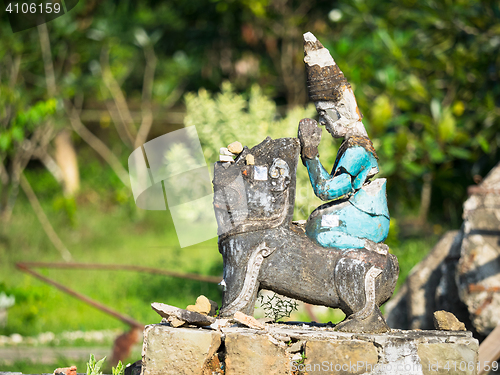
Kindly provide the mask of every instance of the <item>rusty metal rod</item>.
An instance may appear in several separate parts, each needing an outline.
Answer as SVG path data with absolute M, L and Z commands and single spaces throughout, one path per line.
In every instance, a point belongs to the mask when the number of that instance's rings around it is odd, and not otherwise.
M 474 185 L 467 187 L 467 191 L 469 196 L 475 194 L 481 195 L 492 194 L 500 194 L 500 189 L 496 188 L 485 188 L 478 186 Z
M 49 284 L 74 297 L 118 319 L 132 327 L 136 327 L 142 330 L 145 326 L 132 318 L 122 314 L 92 299 L 69 288 L 63 285 L 44 276 L 37 272 L 30 269 L 27 263 L 16 263 L 16 267 L 22 271 L 30 274 L 48 284 Z
M 484 310 L 485 309 L 492 303 L 493 299 L 493 295 L 491 294 L 489 294 L 485 300 L 483 302 L 473 313 L 473 315 L 479 316 Z
M 63 263 L 49 262 L 24 262 L 19 264 L 29 268 L 47 268 L 78 269 L 114 270 L 122 270 L 142 272 L 166 275 L 167 276 L 187 279 L 211 283 L 217 283 L 221 282 L 222 278 L 217 276 L 211 276 L 186 273 L 182 273 L 158 269 L 156 268 L 139 266 L 127 265 L 104 264 L 88 263 L 83 263 L 67 262 Z
M 500 292 L 500 287 L 486 287 L 482 285 L 476 284 L 470 284 L 468 287 L 468 289 L 470 293 L 481 292 L 485 291 L 487 292 L 491 292 L 495 293 Z

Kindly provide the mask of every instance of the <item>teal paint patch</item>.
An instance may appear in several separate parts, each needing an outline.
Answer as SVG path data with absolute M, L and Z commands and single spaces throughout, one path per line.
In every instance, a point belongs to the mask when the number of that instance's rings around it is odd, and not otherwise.
M 386 179 L 377 179 L 360 189 L 349 201 L 349 202 L 358 209 L 372 215 L 382 215 L 389 219 L 390 219 L 387 203 L 386 190 Z
M 370 161 L 368 157 L 368 153 L 363 147 L 359 146 L 355 146 L 346 150 L 346 151 L 342 156 L 337 166 L 337 170 L 343 167 L 350 175 L 354 177 L 358 175 L 361 171 L 369 167 Z M 336 171 L 331 171 L 333 175 Z
M 322 246 L 327 247 L 352 248 L 355 244 L 360 244 L 360 248 L 364 247 L 364 240 L 368 239 L 375 242 L 381 242 L 387 238 L 390 220 L 386 217 L 382 215 L 374 216 L 360 210 L 350 204 L 338 210 L 333 206 L 321 211 L 322 215 L 317 215 L 313 218 L 309 220 L 306 226 L 306 234 Z M 330 227 L 322 225 L 325 221 L 323 218 L 328 215 L 334 215 L 338 216 L 339 225 L 335 227 Z
M 324 168 L 317 157 L 313 159 L 306 160 L 306 165 L 312 186 L 316 196 L 325 201 L 336 199 L 352 191 L 351 176 L 345 173 L 338 176 L 332 177 Z
M 378 172 L 378 164 L 375 157 L 360 146 L 354 146 L 349 148 L 344 152 L 336 166 L 336 170 L 329 174 L 321 164 L 318 157 L 305 160 L 311 183 L 316 195 L 323 200 L 335 200 L 345 196 L 350 193 L 355 193 L 343 202 L 332 202 L 315 210 L 311 215 L 306 226 L 306 234 L 320 245 L 324 247 L 334 247 L 343 249 L 354 248 L 363 248 L 366 239 L 376 242 L 383 242 L 388 235 L 390 218 L 387 206 L 386 189 L 386 179 L 378 179 L 364 186 L 372 169 Z

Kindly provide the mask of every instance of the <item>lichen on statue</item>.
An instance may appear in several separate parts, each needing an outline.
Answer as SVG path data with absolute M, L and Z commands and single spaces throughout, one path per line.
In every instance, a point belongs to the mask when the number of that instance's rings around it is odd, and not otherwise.
M 319 115 L 319 121 L 334 138 L 345 138 L 339 149 L 331 174 L 324 168 L 319 159 L 317 148 L 321 138 L 321 130 L 315 120 L 305 119 L 300 122 L 298 134 L 301 144 L 302 162 L 307 168 L 312 186 L 316 195 L 321 199 L 328 202 L 312 212 L 306 224 L 306 234 L 321 246 L 350 249 L 370 247 L 374 243 L 379 243 L 385 240 L 388 234 L 390 217 L 387 206 L 385 179 L 371 180 L 378 172 L 378 157 L 364 127 L 361 114 L 351 87 L 326 48 L 310 33 L 305 33 L 304 38 L 305 60 L 308 77 L 308 87 L 310 99 L 314 101 Z

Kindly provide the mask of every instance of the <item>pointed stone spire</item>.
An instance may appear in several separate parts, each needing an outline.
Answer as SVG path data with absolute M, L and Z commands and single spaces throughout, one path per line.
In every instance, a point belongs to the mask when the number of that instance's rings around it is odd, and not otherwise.
M 304 41 L 304 61 L 306 65 L 308 94 L 311 101 L 330 101 L 337 102 L 341 99 L 344 87 L 351 87 L 344 75 L 335 62 L 329 52 L 311 32 L 308 32 L 303 35 Z

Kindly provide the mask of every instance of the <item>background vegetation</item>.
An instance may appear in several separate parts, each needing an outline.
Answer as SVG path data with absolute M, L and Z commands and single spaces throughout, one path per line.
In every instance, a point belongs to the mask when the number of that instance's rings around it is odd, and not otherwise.
M 214 163 L 218 149 L 237 139 L 251 147 L 266 137 L 294 136 L 299 118 L 315 115 L 307 104 L 301 34 L 311 30 L 331 52 L 353 87 L 369 133 L 380 157 L 381 175 L 388 178 L 388 197 L 392 217 L 389 244 L 401 261 L 401 282 L 414 264 L 424 256 L 444 230 L 459 227 L 467 187 L 479 181 L 499 160 L 500 131 L 500 7 L 491 1 L 383 1 L 368 0 L 310 1 L 279 0 L 105 1 L 81 1 L 70 13 L 44 25 L 13 34 L 5 12 L 0 19 L 0 291 L 17 297 L 6 326 L 0 328 L 0 335 L 83 329 L 124 328 L 121 323 L 15 270 L 15 262 L 75 260 L 81 262 L 127 263 L 209 275 L 221 275 L 222 262 L 214 240 L 180 250 L 169 212 L 141 211 L 135 207 L 129 186 L 126 164 L 130 152 L 148 140 L 186 125 L 197 125 L 208 163 Z M 47 275 L 147 324 L 158 320 L 148 305 L 156 300 L 184 307 L 202 293 L 220 302 L 220 290 L 214 285 L 159 276 L 121 272 L 67 270 L 42 270 Z M 302 170 L 298 187 L 297 218 L 305 218 L 317 204 Z M 320 152 L 326 168 L 332 165 L 338 145 L 325 133 Z

